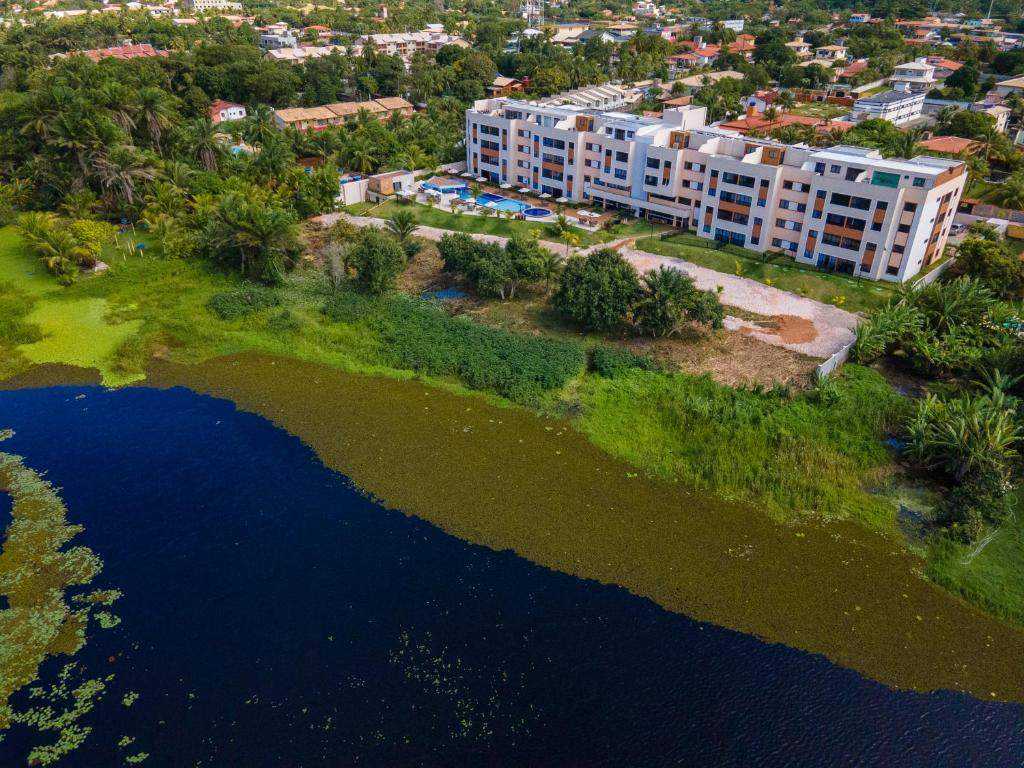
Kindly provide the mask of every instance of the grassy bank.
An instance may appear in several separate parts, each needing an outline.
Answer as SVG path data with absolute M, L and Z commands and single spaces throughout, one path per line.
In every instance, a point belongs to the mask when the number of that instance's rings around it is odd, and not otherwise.
M 0 231 L 0 369 L 4 378 L 29 367 L 32 362 L 67 362 L 99 368 L 107 383 L 117 384 L 139 378 L 152 357 L 187 363 L 240 352 L 258 352 L 328 365 L 340 370 L 403 378 L 415 375 L 454 391 L 480 390 L 493 402 L 514 402 L 546 414 L 568 416 L 593 444 L 653 475 L 682 481 L 720 497 L 754 504 L 780 520 L 806 517 L 853 519 L 870 528 L 895 536 L 895 503 L 868 490 L 885 486 L 894 461 L 883 443 L 886 428 L 906 404 L 877 372 L 851 365 L 827 383 L 807 392 L 732 389 L 704 377 L 618 367 L 597 372 L 587 362 L 586 342 L 571 337 L 524 336 L 450 317 L 442 309 L 400 296 L 373 301 L 344 289 L 333 291 L 317 270 L 301 269 L 289 276 L 273 300 L 224 318 L 209 308 L 215 295 L 223 306 L 245 286 L 237 278 L 213 270 L 203 263 L 159 259 L 142 255 L 112 261 L 110 272 L 63 289 L 42 276 L 9 229 Z M 1024 587 L 1009 577 L 1020 549 L 998 541 L 959 570 L 938 549 L 932 553 L 930 571 L 937 582 L 1002 615 L 1016 615 Z
M 866 312 L 887 302 L 893 291 L 888 284 L 848 277 L 799 265 L 789 256 L 761 254 L 731 246 L 717 248 L 710 241 L 688 233 L 681 233 L 664 239 L 646 238 L 637 242 L 638 249 L 661 255 L 682 259 L 721 272 L 739 275 L 825 303 L 833 304 L 853 312 Z

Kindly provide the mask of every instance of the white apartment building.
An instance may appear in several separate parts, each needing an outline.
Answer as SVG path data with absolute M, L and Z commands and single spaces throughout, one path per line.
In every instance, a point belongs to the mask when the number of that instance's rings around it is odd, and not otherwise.
M 882 119 L 887 120 L 898 126 L 911 122 L 921 117 L 926 96 L 926 92 L 901 92 L 890 90 L 871 96 L 857 99 L 853 105 L 852 114 L 854 121 L 859 122 L 869 119 Z
M 385 55 L 398 55 L 407 63 L 414 53 L 420 52 L 435 54 L 446 45 L 454 45 L 469 49 L 469 43 L 461 37 L 435 29 L 427 29 L 419 32 L 375 34 L 361 36 L 355 40 L 355 47 L 361 49 L 371 47 L 378 53 Z
M 877 151 L 847 146 L 819 149 L 748 137 L 705 124 L 706 109 L 692 106 L 666 110 L 661 118 L 543 105 L 509 98 L 477 101 L 466 116 L 466 160 L 469 171 L 497 183 L 509 183 L 580 203 L 630 211 L 635 215 L 695 230 L 701 237 L 731 243 L 757 251 L 785 251 L 801 262 L 870 279 L 904 281 L 941 256 L 966 180 L 966 167 L 961 161 L 919 156 L 911 160 L 883 159 Z
M 188 11 L 196 13 L 204 13 L 224 11 L 242 11 L 242 3 L 229 0 L 186 0 L 184 6 Z
M 890 82 L 894 91 L 905 93 L 926 93 L 937 86 L 936 67 L 927 61 L 927 57 L 921 57 L 913 61 L 898 65 L 894 69 Z

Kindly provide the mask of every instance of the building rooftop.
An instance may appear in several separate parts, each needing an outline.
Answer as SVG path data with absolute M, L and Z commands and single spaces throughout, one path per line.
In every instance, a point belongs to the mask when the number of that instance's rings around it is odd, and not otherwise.
M 917 94 L 890 90 L 873 95 L 861 97 L 857 99 L 857 103 L 874 104 L 890 104 L 897 103 L 902 101 L 922 98 L 925 94 Z

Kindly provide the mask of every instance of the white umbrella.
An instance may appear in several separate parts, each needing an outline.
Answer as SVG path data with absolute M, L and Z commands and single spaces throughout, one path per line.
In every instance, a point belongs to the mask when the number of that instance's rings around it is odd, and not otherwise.
M 558 203 L 566 203 L 568 202 L 568 198 L 564 197 L 560 197 L 555 201 Z
M 508 183 L 502 183 L 498 186 L 502 189 L 511 189 L 512 185 Z
M 552 196 L 548 193 L 543 193 L 538 196 L 542 199 L 548 199 Z
M 477 183 L 478 182 L 486 182 L 488 181 L 487 177 L 480 176 L 476 178 Z
M 472 178 L 473 174 L 471 172 L 467 171 L 461 174 L 462 177 L 467 178 Z
M 522 194 L 526 194 L 531 192 L 530 188 L 526 187 L 518 188 L 518 192 Z

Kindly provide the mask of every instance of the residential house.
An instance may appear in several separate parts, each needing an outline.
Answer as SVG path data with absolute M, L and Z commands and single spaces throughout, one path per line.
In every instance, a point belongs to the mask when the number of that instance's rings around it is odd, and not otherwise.
M 388 97 L 379 99 L 361 102 L 341 102 L 315 107 L 303 107 L 274 110 L 275 123 L 280 130 L 291 126 L 301 131 L 320 130 L 338 126 L 355 117 L 364 110 L 381 120 L 385 120 L 396 114 L 411 116 L 414 112 L 413 106 L 404 99 L 397 97 Z
M 487 89 L 489 96 L 493 98 L 512 96 L 514 93 L 523 92 L 525 87 L 524 83 L 518 79 L 510 78 L 498 75 Z
M 209 109 L 209 114 L 212 124 L 217 125 L 223 122 L 244 119 L 247 115 L 246 109 L 243 105 L 219 99 L 213 102 Z

